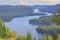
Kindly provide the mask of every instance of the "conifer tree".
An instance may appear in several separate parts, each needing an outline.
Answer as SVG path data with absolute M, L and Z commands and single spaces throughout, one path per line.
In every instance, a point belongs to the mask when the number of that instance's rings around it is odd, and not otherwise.
M 46 33 L 44 33 L 44 40 L 48 40 L 48 35 L 47 37 Z
M 31 32 L 28 32 L 27 35 L 27 40 L 32 40 L 32 37 Z

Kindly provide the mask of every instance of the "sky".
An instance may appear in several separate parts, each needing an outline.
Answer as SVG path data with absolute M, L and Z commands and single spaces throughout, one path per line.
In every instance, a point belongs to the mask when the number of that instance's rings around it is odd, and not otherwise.
M 60 4 L 60 0 L 0 0 L 0 5 L 51 5 Z

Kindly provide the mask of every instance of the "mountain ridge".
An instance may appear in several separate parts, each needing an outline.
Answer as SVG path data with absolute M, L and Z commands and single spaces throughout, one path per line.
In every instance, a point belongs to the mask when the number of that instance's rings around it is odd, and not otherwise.
M 23 17 L 23 16 L 36 16 L 36 15 L 46 15 L 45 13 L 57 13 L 57 8 L 56 7 L 58 7 L 58 8 L 60 7 L 60 4 L 57 4 L 57 5 L 35 5 L 35 6 L 25 6 L 25 5 L 17 5 L 17 6 L 12 6 L 12 5 L 0 5 L 0 18 L 6 21 L 7 20 L 7 21 L 10 21 L 12 19 L 16 17 Z M 33 10 L 35 10 L 36 8 L 39 9 L 40 12 L 43 12 L 43 13 L 39 14 L 38 13 L 33 13 Z M 46 12 L 44 13 L 44 12 Z

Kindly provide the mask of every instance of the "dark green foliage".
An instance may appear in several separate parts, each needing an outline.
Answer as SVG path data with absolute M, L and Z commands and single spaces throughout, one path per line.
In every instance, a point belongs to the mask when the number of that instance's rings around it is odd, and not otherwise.
M 31 32 L 28 32 L 27 35 L 27 40 L 32 40 L 32 37 Z
M 53 18 L 53 22 L 54 22 L 58 25 L 60 25 L 60 15 L 59 14 L 57 15 Z
M 57 33 L 60 33 L 60 8 L 57 9 L 58 13 L 56 15 L 54 12 L 53 16 L 45 16 L 41 17 L 38 19 L 32 19 L 28 22 L 31 24 L 39 26 L 37 27 L 36 30 L 38 33 L 43 33 L 54 34 L 55 30 Z M 56 24 L 57 24 L 57 25 L 56 26 Z
M 33 25 L 41 25 L 39 26 L 44 25 L 49 25 L 53 24 L 52 21 L 52 17 L 54 16 L 42 16 L 44 17 L 39 17 L 39 19 L 33 19 L 29 20 L 29 23 Z
M 7 33 L 6 35 L 6 28 L 4 24 L 3 26 L 3 22 L 4 21 L 0 20 L 0 37 L 2 38 L 6 38 Z
M 4 39 L 11 37 L 11 32 L 9 28 L 5 26 L 5 24 L 1 19 L 0 22 L 0 37 L 2 38 L 6 38 Z
M 57 38 L 58 36 L 56 32 L 52 35 L 53 39 L 53 40 L 57 40 Z
M 60 25 L 60 7 L 58 10 L 58 14 L 52 14 L 54 15 L 53 22 L 54 22 L 58 25 Z

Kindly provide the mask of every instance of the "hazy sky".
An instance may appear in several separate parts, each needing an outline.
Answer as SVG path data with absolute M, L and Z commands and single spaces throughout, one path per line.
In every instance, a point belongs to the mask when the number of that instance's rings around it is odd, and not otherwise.
M 52 5 L 60 3 L 60 0 L 0 0 L 0 5 L 46 5 L 47 4 Z

